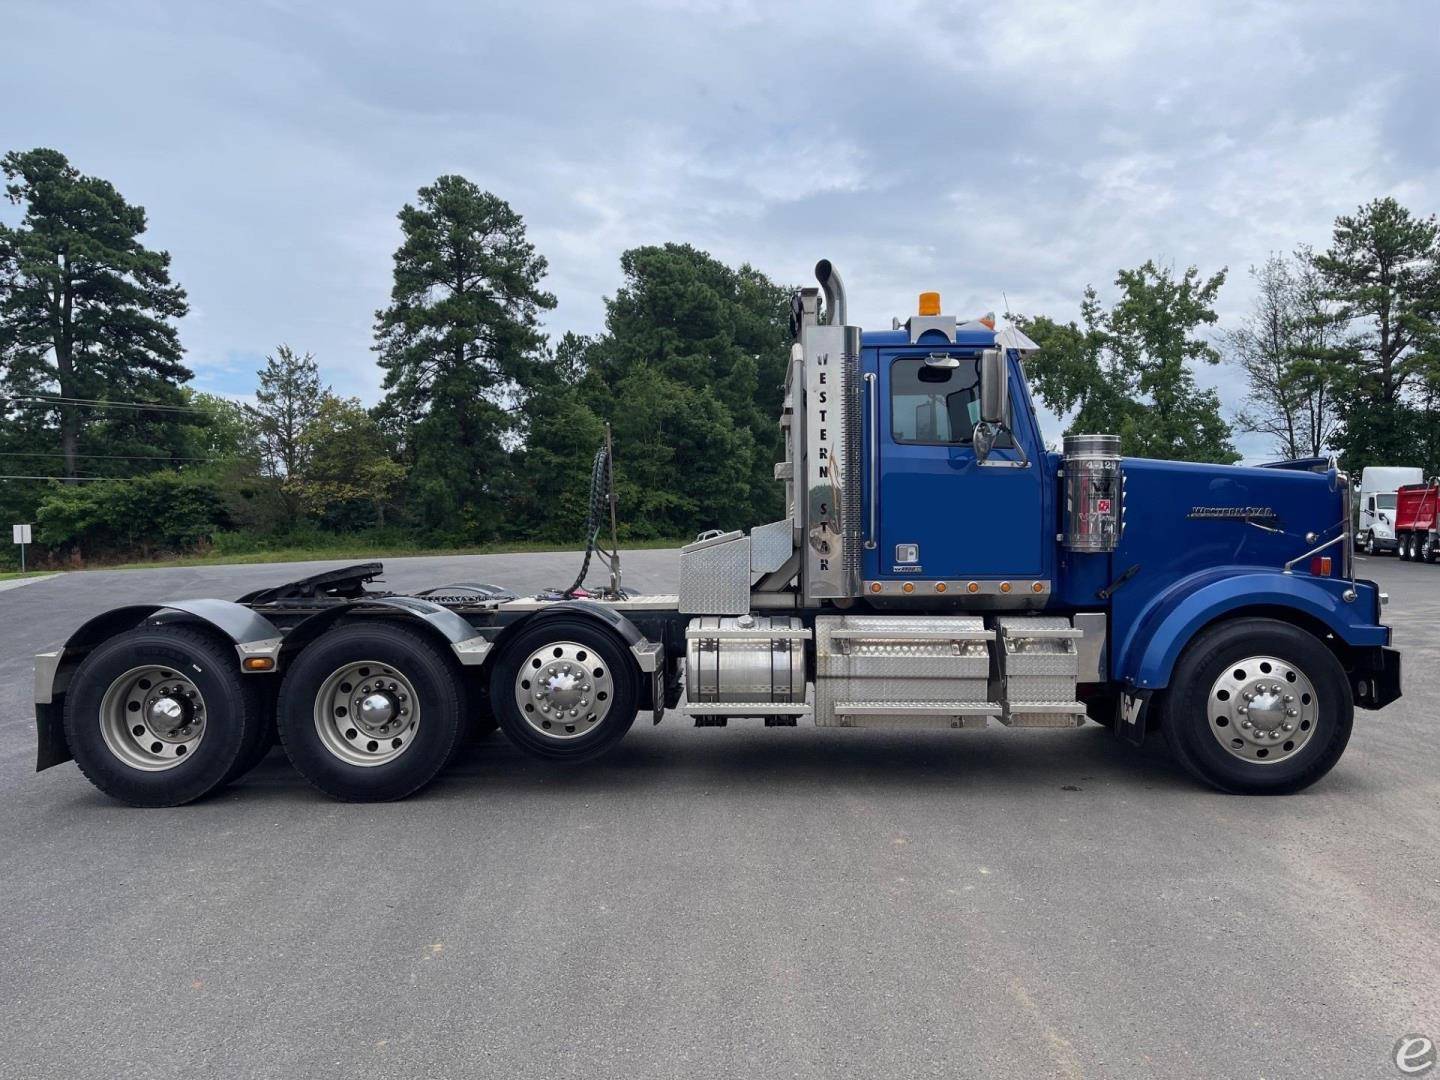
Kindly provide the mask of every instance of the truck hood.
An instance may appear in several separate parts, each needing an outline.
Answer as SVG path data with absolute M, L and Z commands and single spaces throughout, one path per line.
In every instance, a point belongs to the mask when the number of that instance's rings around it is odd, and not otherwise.
M 1150 572 L 1222 565 L 1249 565 L 1276 569 L 1345 531 L 1347 494 L 1333 470 L 1326 473 L 1268 468 L 1204 464 L 1127 458 L 1123 460 L 1125 527 L 1114 560 L 1118 570 L 1139 562 Z M 1342 544 L 1336 543 L 1322 553 L 1333 557 L 1335 577 L 1342 573 Z

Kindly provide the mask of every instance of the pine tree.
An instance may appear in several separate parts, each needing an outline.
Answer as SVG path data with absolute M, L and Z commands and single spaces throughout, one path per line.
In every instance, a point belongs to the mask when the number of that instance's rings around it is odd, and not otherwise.
M 276 480 L 303 475 L 307 461 L 308 443 L 303 435 L 318 414 L 322 396 L 317 364 L 311 353 L 297 354 L 288 344 L 281 344 L 272 356 L 266 356 L 266 367 L 258 372 L 259 384 L 255 394 L 257 404 L 247 408 L 255 421 L 261 444 L 264 468 Z
M 386 394 L 376 417 L 387 428 L 398 419 L 410 472 L 411 504 L 423 528 L 457 538 L 475 539 L 495 535 L 499 529 L 519 387 L 530 381 L 544 345 L 538 314 L 555 306 L 555 298 L 539 286 L 548 265 L 527 240 L 523 220 L 505 201 L 458 176 L 446 175 L 420 190 L 417 205 L 407 204 L 399 214 L 403 240 L 394 257 L 394 279 L 390 305 L 376 314 L 375 338 Z
M 78 476 L 83 432 L 88 424 L 105 424 L 107 449 L 116 450 L 122 440 L 139 445 L 163 444 L 167 436 L 153 437 L 150 429 L 165 429 L 183 421 L 184 412 L 107 409 L 88 404 L 94 401 L 140 401 L 165 405 L 182 404 L 179 386 L 193 374 L 181 363 L 182 351 L 173 321 L 186 313 L 185 292 L 170 281 L 168 252 L 148 250 L 139 240 L 146 230 L 145 210 L 127 203 L 109 181 L 80 174 L 59 151 L 44 148 L 7 154 L 1 161 L 9 201 L 26 209 L 19 227 L 0 226 L 0 355 L 6 363 L 0 388 L 15 396 L 58 393 L 67 402 L 28 403 L 26 412 L 58 417 L 59 446 L 67 478 Z

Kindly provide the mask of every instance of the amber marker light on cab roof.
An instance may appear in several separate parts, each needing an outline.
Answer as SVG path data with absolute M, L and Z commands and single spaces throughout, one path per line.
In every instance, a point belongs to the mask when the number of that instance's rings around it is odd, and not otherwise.
M 939 316 L 941 312 L 941 297 L 939 292 L 927 291 L 919 294 L 918 303 L 918 315 L 923 316 Z

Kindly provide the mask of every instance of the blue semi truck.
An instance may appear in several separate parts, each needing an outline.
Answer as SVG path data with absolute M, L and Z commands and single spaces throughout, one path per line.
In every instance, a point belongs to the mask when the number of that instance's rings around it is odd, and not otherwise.
M 699 727 L 758 717 L 768 726 L 919 728 L 1076 727 L 1093 720 L 1135 745 L 1157 732 L 1196 778 L 1228 793 L 1289 793 L 1310 785 L 1333 768 L 1349 741 L 1355 708 L 1379 709 L 1400 697 L 1400 669 L 1376 584 L 1354 578 L 1349 479 L 1330 461 L 1253 468 L 1124 458 L 1116 435 L 1067 436 L 1062 453 L 1045 448 L 1023 370 L 1034 344 L 1013 329 L 941 315 L 936 294 L 922 294 L 918 314 L 876 333 L 849 324 L 841 276 L 822 260 L 814 287 L 795 294 L 782 424 L 786 517 L 750 530 L 707 533 L 681 551 L 678 595 L 634 596 L 620 587 L 616 553 L 609 588 L 522 597 L 490 584 L 458 583 L 404 596 L 374 587 L 381 565 L 360 564 L 226 600 L 176 599 L 114 609 L 80 626 L 61 648 L 36 658 L 38 769 L 73 759 L 96 785 L 116 798 L 145 807 L 187 803 L 244 774 L 278 738 L 296 768 L 321 791 L 345 800 L 401 799 L 433 780 L 471 730 L 498 726 L 521 751 L 551 760 L 588 761 L 614 747 L 639 715 L 688 717 Z M 609 456 L 596 460 L 601 496 Z

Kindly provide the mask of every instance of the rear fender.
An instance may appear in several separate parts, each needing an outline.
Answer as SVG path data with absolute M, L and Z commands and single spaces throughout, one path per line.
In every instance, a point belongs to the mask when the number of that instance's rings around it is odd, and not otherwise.
M 1250 609 L 1263 609 L 1267 616 L 1283 618 L 1287 612 L 1295 614 L 1295 621 L 1309 628 L 1319 624 L 1349 646 L 1360 648 L 1383 646 L 1389 643 L 1389 628 L 1367 620 L 1375 602 L 1370 584 L 1270 571 L 1219 574 L 1214 569 L 1181 580 L 1154 597 L 1118 642 L 1113 676 L 1135 688 L 1155 689 L 1167 686 L 1179 654 L 1200 630 L 1216 620 Z M 1346 592 L 1364 591 L 1348 603 L 1344 598 Z
M 377 608 L 390 609 L 376 614 L 382 617 L 399 618 L 419 626 L 450 648 L 458 663 L 468 668 L 482 666 L 494 646 L 485 634 L 453 611 L 429 601 L 413 597 L 393 596 L 371 596 L 344 603 L 312 616 L 292 628 L 284 639 L 281 656 L 288 659 L 344 617 Z
M 237 667 L 249 656 L 277 656 L 281 642 L 280 632 L 271 622 L 243 605 L 218 599 L 192 599 L 145 605 L 132 605 L 113 609 L 91 618 L 74 631 L 59 650 L 37 655 L 35 669 L 35 692 L 37 735 L 37 772 L 72 759 L 63 731 L 63 700 L 74 672 L 85 655 L 104 641 L 146 623 L 157 625 L 180 623 L 206 625 L 230 641 L 237 650 Z

